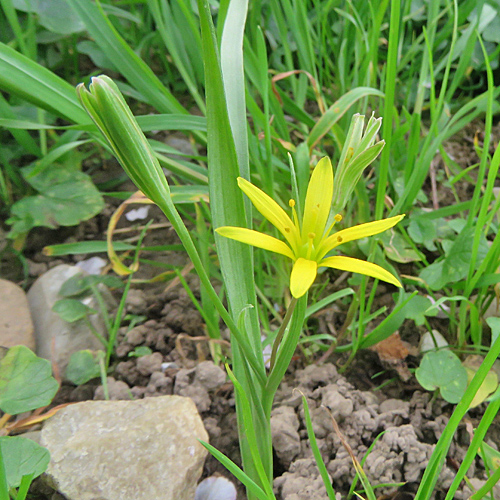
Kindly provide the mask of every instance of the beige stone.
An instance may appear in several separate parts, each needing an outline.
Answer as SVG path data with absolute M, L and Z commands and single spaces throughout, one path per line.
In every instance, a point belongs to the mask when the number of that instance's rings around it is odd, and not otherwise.
M 12 347 L 16 345 L 24 345 L 35 351 L 35 346 L 34 329 L 26 295 L 22 288 L 12 282 L 0 278 L 0 346 L 8 347 Z
M 103 349 L 102 344 L 91 331 L 87 322 L 82 319 L 72 323 L 65 322 L 52 308 L 57 301 L 62 298 L 59 294 L 60 289 L 66 280 L 75 275 L 82 272 L 78 267 L 62 264 L 51 269 L 36 280 L 30 289 L 27 295 L 35 329 L 36 347 L 36 355 L 49 360 L 57 365 L 59 372 L 63 377 L 72 354 L 80 350 L 88 349 L 93 350 Z M 101 313 L 89 316 L 90 321 L 97 332 L 106 338 L 107 334 Z M 90 296 L 82 300 L 91 308 L 98 309 L 95 299 Z
M 44 479 L 69 500 L 192 500 L 207 452 L 197 439 L 208 441 L 208 436 L 192 399 L 177 396 L 164 396 L 132 401 L 87 401 L 66 407 L 46 422 L 42 431 L 41 444 L 50 450 L 51 460 Z

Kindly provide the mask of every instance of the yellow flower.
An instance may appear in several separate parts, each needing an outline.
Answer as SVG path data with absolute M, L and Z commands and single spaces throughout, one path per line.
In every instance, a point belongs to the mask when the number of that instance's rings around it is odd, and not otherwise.
M 356 272 L 388 282 L 398 287 L 402 286 L 396 277 L 376 264 L 345 256 L 327 256 L 334 248 L 344 243 L 380 233 L 392 227 L 402 219 L 403 215 L 359 225 L 332 233 L 333 226 L 343 218 L 336 214 L 333 224 L 326 228 L 333 195 L 333 170 L 329 158 L 325 157 L 319 161 L 312 174 L 307 191 L 302 224 L 299 224 L 294 200 L 288 201 L 292 211 L 292 220 L 287 214 L 275 201 L 258 188 L 243 178 L 238 178 L 238 185 L 249 198 L 255 207 L 268 221 L 274 225 L 283 236 L 286 242 L 251 229 L 226 226 L 218 228 L 216 232 L 222 236 L 229 238 L 286 256 L 294 261 L 290 279 L 290 289 L 293 297 L 299 298 L 305 294 L 315 280 L 319 267 L 328 267 L 351 272 Z

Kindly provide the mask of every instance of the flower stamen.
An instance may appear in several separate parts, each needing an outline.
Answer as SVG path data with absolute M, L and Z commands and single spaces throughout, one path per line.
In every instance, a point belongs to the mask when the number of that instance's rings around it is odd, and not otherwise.
M 339 214 L 337 214 L 334 216 L 334 220 L 332 223 L 329 227 L 326 233 L 325 232 L 325 237 L 327 237 L 331 232 L 335 224 L 341 221 L 342 221 L 343 217 Z
M 294 224 L 297 228 L 299 228 L 298 219 L 297 213 L 295 207 L 296 203 L 295 200 L 291 199 L 289 201 L 289 205 L 292 209 L 292 216 Z

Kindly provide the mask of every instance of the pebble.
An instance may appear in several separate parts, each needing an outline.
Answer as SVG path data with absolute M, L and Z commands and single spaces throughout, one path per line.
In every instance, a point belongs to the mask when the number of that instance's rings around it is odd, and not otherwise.
M 32 286 L 27 295 L 29 306 L 33 320 L 36 343 L 36 354 L 56 364 L 61 374 L 64 374 L 70 358 L 73 353 L 84 349 L 96 350 L 103 349 L 102 344 L 93 334 L 83 319 L 72 323 L 66 322 L 56 313 L 51 310 L 56 301 L 60 300 L 59 291 L 65 281 L 81 271 L 78 267 L 62 264 L 51 269 L 38 278 Z M 101 335 L 106 336 L 105 326 L 100 314 L 94 314 L 90 319 L 94 327 Z M 87 304 L 94 309 L 99 309 L 92 297 Z
M 139 289 L 130 289 L 125 300 L 126 306 L 128 312 L 134 314 L 143 314 L 147 307 L 147 302 L 146 295 L 144 291 Z
M 23 345 L 35 351 L 35 345 L 34 328 L 26 295 L 22 288 L 16 284 L 7 280 L 0 279 L 0 346 L 7 347 L 12 347 L 16 345 Z
M 125 382 L 116 380 L 112 377 L 107 377 L 107 383 L 109 400 L 131 400 L 133 397 L 131 391 L 129 387 Z M 96 388 L 94 396 L 94 400 L 105 400 L 105 394 L 104 387 L 101 385 Z
M 51 459 L 44 480 L 69 500 L 122 500 L 126 499 L 143 500 L 193 500 L 197 482 L 202 472 L 204 460 L 208 452 L 197 440 L 208 441 L 208 435 L 192 400 L 177 396 L 162 396 L 132 401 L 90 401 L 79 403 L 63 408 L 44 424 L 40 443 L 50 451 Z
M 202 361 L 196 366 L 195 373 L 195 380 L 202 386 L 207 390 L 214 390 L 223 385 L 226 381 L 226 374 L 224 370 L 217 366 L 211 361 Z
M 137 369 L 140 374 L 145 376 L 149 376 L 155 372 L 160 372 L 163 361 L 163 357 L 160 352 L 156 352 L 149 355 L 142 356 L 137 359 Z

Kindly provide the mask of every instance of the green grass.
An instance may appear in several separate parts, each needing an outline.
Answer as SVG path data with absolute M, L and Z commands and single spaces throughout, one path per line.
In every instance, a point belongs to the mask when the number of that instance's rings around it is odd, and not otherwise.
M 433 296 L 450 306 L 447 340 L 458 352 L 486 352 L 488 364 L 496 348 L 484 326 L 484 312 L 496 298 L 500 245 L 498 212 L 500 204 L 494 193 L 500 160 L 491 131 L 498 109 L 498 57 L 500 47 L 495 38 L 495 4 L 473 0 L 433 2 L 314 0 L 267 0 L 214 2 L 210 11 L 187 0 L 139 0 L 132 3 L 64 1 L 59 8 L 69 21 L 60 34 L 40 12 L 15 10 L 12 0 L 0 0 L 3 15 L 0 26 L 0 199 L 3 219 L 15 216 L 30 197 L 45 195 L 42 176 L 62 167 L 84 173 L 88 157 L 110 157 L 111 148 L 77 100 L 74 86 L 109 71 L 132 107 L 160 165 L 171 171 L 172 199 L 194 222 L 190 256 L 200 255 L 207 285 L 196 305 L 203 311 L 211 337 L 218 338 L 220 315 L 225 316 L 236 332 L 246 331 L 244 352 L 252 352 L 250 365 L 244 362 L 240 343 L 233 344 L 233 373 L 250 398 L 257 429 L 264 424 L 272 397 L 262 393 L 261 329 L 273 335 L 289 301 L 289 264 L 282 259 L 213 236 L 212 229 L 222 225 L 242 225 L 273 234 L 274 229 L 255 215 L 235 183 L 238 175 L 251 180 L 288 210 L 288 199 L 303 200 L 312 166 L 324 155 L 331 156 L 334 166 L 341 157 L 349 126 L 355 113 L 384 118 L 379 135 L 386 142 L 382 153 L 363 174 L 342 212 L 345 227 L 403 213 L 407 218 L 389 234 L 341 247 L 346 254 L 374 261 L 402 278 L 406 293 L 394 293 L 394 304 L 385 309 L 378 308 L 379 283 L 353 275 L 342 290 L 327 288 L 325 272 L 311 290 L 309 308 L 302 304 L 299 313 L 305 317 L 341 293 L 346 318 L 344 336 L 334 349 L 355 361 L 357 352 L 387 338 L 415 315 L 413 297 Z M 269 443 L 257 432 L 255 442 L 247 443 L 248 488 L 259 498 L 270 496 L 262 476 L 270 475 Z M 425 475 L 417 499 L 430 498 L 448 444 L 467 408 L 459 405 Z M 472 138 L 476 128 L 483 132 L 484 139 L 474 144 L 479 161 L 465 169 L 446 150 L 448 141 L 459 133 Z M 191 142 L 195 154 L 173 159 L 174 150 L 160 141 L 154 131 L 181 131 Z M 23 224 L 10 234 L 12 252 L 20 251 L 30 229 L 49 224 L 25 210 Z M 314 333 L 310 339 L 302 335 L 300 342 L 307 352 L 327 351 L 332 340 Z M 266 385 L 271 392 L 277 388 L 294 348 L 293 341 Z M 433 207 L 431 180 L 435 177 L 438 188 L 449 192 L 448 206 Z M 216 299 L 207 284 L 222 277 L 225 285 Z M 486 436 L 491 419 L 484 417 L 477 435 Z M 298 342 L 302 325 L 292 320 L 292 336 Z M 209 193 L 211 205 L 189 203 Z M 252 466 L 257 448 L 263 453 L 263 464 Z M 468 399 L 477 383 L 471 382 L 463 401 Z M 222 297 L 229 298 L 229 312 L 222 309 Z M 463 464 L 471 463 L 476 453 L 470 450 Z M 424 325 L 432 330 L 434 319 L 426 316 Z M 211 258 L 216 247 L 218 262 Z

